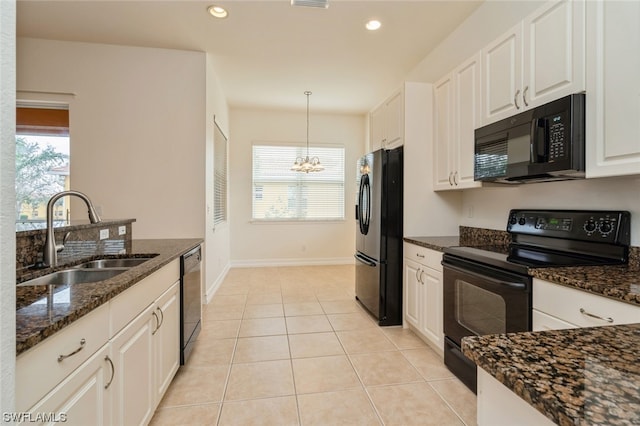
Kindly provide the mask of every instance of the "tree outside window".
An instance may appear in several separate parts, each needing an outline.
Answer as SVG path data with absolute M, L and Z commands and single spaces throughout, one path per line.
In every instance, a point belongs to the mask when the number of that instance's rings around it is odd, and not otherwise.
M 16 224 L 16 231 L 42 228 L 46 219 L 46 207 L 49 199 L 58 192 L 69 189 L 69 160 L 68 111 L 56 109 L 28 108 L 21 107 L 17 109 L 16 152 L 16 169 L 15 180 L 16 202 L 15 208 Z M 65 199 L 60 199 L 54 206 L 54 221 L 59 222 L 68 220 L 68 207 Z

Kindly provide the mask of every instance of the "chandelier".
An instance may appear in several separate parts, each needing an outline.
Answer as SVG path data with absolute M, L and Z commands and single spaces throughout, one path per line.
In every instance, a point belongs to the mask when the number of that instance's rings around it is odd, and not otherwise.
M 309 96 L 313 93 L 310 91 L 305 91 L 304 93 L 307 97 L 307 125 L 306 144 L 307 152 L 305 158 L 297 157 L 293 165 L 290 170 L 295 171 L 308 173 L 311 172 L 318 172 L 324 170 L 324 167 L 322 166 L 318 157 L 309 158 Z

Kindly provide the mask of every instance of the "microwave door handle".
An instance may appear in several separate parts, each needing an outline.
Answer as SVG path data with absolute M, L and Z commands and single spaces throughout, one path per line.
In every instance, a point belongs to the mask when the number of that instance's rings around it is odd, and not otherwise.
M 546 128 L 547 123 L 545 119 L 534 118 L 531 123 L 531 138 L 530 153 L 531 163 L 545 162 L 547 157 L 546 138 L 547 133 Z

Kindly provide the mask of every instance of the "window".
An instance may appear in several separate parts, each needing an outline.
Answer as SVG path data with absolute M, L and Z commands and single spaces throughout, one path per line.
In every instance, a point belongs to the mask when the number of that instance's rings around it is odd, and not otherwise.
M 214 117 L 214 226 L 227 220 L 227 139 L 217 124 Z
M 19 106 L 16 110 L 16 174 L 15 178 L 16 200 L 16 231 L 43 228 L 46 215 L 46 206 L 48 201 L 55 193 L 69 189 L 69 166 L 70 156 L 69 127 L 69 117 L 68 106 L 42 107 Z M 60 200 L 56 205 L 55 217 L 56 222 L 68 219 L 69 209 L 68 200 Z
M 281 146 L 253 144 L 253 220 L 344 220 L 344 147 L 310 147 L 310 155 L 319 157 L 326 170 L 310 174 L 290 170 L 295 158 L 306 155 L 306 147 L 286 145 Z

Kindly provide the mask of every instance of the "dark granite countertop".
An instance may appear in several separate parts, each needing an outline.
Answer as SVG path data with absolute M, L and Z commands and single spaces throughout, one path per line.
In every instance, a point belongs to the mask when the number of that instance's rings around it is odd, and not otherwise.
M 143 257 L 154 254 L 153 258 L 113 278 L 95 283 L 89 283 L 54 286 L 54 299 L 56 293 L 70 289 L 64 303 L 47 303 L 49 286 L 25 286 L 16 288 L 16 355 L 20 354 L 111 299 L 120 293 L 164 266 L 203 241 L 202 239 L 159 239 L 155 240 L 134 240 L 124 254 L 105 256 L 110 258 L 119 257 Z M 35 272 L 23 271 L 21 281 L 52 271 L 52 269 Z M 81 262 L 78 260 L 55 268 L 58 270 Z M 96 255 L 82 260 L 91 260 L 104 256 Z
M 450 236 L 428 237 L 403 237 L 405 242 L 409 243 L 430 249 L 442 252 L 445 248 L 449 247 L 460 246 L 460 238 L 457 236 Z
M 504 385 L 557 424 L 563 425 L 640 425 L 640 324 L 586 328 L 467 337 L 462 340 L 463 353 Z

